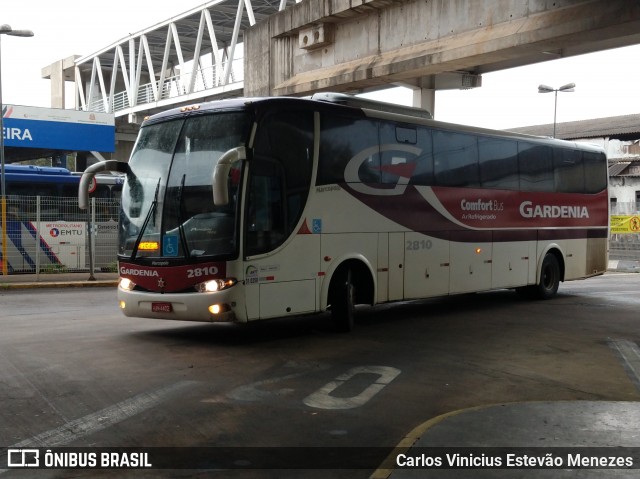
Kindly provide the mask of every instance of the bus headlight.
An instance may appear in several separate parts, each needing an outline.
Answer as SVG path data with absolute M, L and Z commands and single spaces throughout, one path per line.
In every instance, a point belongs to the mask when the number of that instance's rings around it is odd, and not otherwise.
M 134 282 L 127 278 L 121 278 L 119 285 L 121 289 L 125 290 L 126 291 L 131 291 L 135 288 L 136 284 Z
M 234 278 L 229 278 L 225 279 L 217 279 L 211 280 L 196 284 L 195 287 L 196 291 L 203 293 L 214 292 L 229 288 L 235 285 L 238 281 Z

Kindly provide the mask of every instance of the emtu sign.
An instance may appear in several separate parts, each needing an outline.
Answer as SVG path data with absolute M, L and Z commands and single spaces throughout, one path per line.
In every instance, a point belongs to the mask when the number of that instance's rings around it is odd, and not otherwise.
M 86 229 L 87 224 L 83 222 L 68 222 L 60 221 L 58 222 L 48 222 L 40 224 L 40 234 L 42 239 L 47 245 L 50 251 L 56 256 L 59 263 L 70 268 L 84 268 L 86 263 L 85 259 Z
M 3 131 L 5 147 L 14 147 L 37 148 L 72 151 L 88 151 L 111 152 L 115 151 L 115 120 L 113 114 L 60 109 L 54 109 L 24 106 L 4 105 L 3 110 Z

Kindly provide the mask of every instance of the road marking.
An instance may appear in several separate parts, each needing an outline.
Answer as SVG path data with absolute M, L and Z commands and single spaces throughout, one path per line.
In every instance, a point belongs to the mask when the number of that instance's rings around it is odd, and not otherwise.
M 101 410 L 78 419 L 70 421 L 59 427 L 45 432 L 10 446 L 7 449 L 33 447 L 53 447 L 66 445 L 81 438 L 116 424 L 138 414 L 159 404 L 169 396 L 195 383 L 194 381 L 181 381 L 153 391 L 142 393 Z M 0 475 L 8 471 L 8 469 L 0 469 Z M 7 461 L 0 461 L 1 464 Z M 2 453 L 0 457 L 6 454 Z
M 284 366 L 285 368 L 302 369 L 301 371 L 259 381 L 237 387 L 225 394 L 229 399 L 251 402 L 265 400 L 272 398 L 277 398 L 294 392 L 295 390 L 290 388 L 270 389 L 268 388 L 279 382 L 297 378 L 314 372 L 328 369 L 330 366 L 324 363 L 301 361 L 288 361 Z M 220 402 L 220 397 L 205 399 L 201 402 Z
M 353 368 L 305 398 L 303 402 L 306 406 L 322 409 L 349 409 L 363 406 L 401 373 L 399 369 L 386 366 L 364 366 Z M 352 397 L 341 397 L 331 396 L 332 392 L 345 383 L 359 374 L 374 374 L 380 377 L 356 396 Z
M 260 388 L 262 386 L 268 386 L 283 381 L 296 378 L 309 373 L 306 371 L 302 372 L 294 373 L 287 375 L 259 381 L 246 385 L 238 387 L 229 392 L 227 395 L 230 398 L 241 401 L 257 401 L 264 400 L 275 395 L 276 396 L 280 396 L 288 394 L 295 390 L 288 388 L 283 388 L 272 391 L 265 390 Z
M 640 349 L 636 343 L 628 340 L 615 340 L 609 339 L 609 346 L 616 352 L 620 359 L 626 372 L 638 390 L 640 391 Z
M 182 381 L 153 391 L 142 393 L 101 410 L 78 419 L 70 421 L 59 427 L 45 432 L 8 447 L 13 448 L 36 447 L 51 447 L 62 446 L 125 420 L 157 405 L 163 401 L 170 395 L 182 390 L 195 383 L 192 381 Z

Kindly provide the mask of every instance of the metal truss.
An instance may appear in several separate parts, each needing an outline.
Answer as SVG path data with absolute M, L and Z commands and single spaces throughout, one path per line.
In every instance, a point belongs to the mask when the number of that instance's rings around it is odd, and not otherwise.
M 128 115 L 133 119 L 136 113 L 149 112 L 187 101 L 242 96 L 244 75 L 244 58 L 242 40 L 244 30 L 272 14 L 285 9 L 287 4 L 302 0 L 214 0 L 121 40 L 93 54 L 76 59 L 74 67 L 77 109 L 113 113 L 118 117 Z

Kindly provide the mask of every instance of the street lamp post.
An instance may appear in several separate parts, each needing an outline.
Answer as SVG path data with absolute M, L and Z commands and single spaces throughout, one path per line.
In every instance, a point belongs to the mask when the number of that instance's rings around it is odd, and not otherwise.
M 560 87 L 556 89 L 546 85 L 541 84 L 538 88 L 538 93 L 547 93 L 554 92 L 555 96 L 554 101 L 554 112 L 553 133 L 553 137 L 556 138 L 556 126 L 557 104 L 557 95 L 558 91 L 565 92 L 571 92 L 575 91 L 575 83 L 570 83 Z
M 2 99 L 2 92 L 1 43 L 0 45 L 0 181 L 2 240 L 2 274 L 6 276 L 8 273 L 7 248 L 7 215 L 6 194 L 5 171 L 4 138 L 4 126 L 3 122 L 4 112 L 4 107 Z M 30 37 L 35 34 L 30 30 L 15 30 L 5 23 L 0 26 L 0 36 L 5 35 L 23 37 Z

